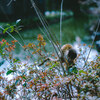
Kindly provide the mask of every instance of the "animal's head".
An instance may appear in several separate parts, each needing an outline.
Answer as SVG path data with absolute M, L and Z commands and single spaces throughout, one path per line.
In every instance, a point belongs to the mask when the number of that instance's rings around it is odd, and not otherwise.
M 77 57 L 77 53 L 75 49 L 71 48 L 70 50 L 69 48 L 68 55 L 68 59 L 73 60 Z

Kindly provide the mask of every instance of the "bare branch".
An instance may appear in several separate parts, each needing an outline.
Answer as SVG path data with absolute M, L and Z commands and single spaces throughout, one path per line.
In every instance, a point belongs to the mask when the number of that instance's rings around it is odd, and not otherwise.
M 14 0 L 10 0 L 8 4 L 6 5 L 9 6 L 13 1 Z
M 95 35 L 90 48 L 88 55 L 86 59 L 84 67 L 85 67 L 88 59 L 93 46 L 96 36 L 100 23 L 100 19 L 99 17 L 97 27 L 95 33 Z
M 61 8 L 60 21 L 60 42 L 62 46 L 62 17 L 63 5 L 63 0 L 61 2 Z
M 55 62 L 59 61 L 59 59 L 54 59 L 50 57 L 48 58 L 47 58 L 40 64 L 37 66 L 42 66 L 46 61 L 50 61 Z

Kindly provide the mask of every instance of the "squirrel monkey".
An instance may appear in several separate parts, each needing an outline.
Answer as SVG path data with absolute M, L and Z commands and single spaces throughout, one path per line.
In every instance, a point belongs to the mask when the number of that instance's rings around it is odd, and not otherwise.
M 48 60 L 55 62 L 57 61 L 61 61 L 61 63 L 66 63 L 64 64 L 68 63 L 67 64 L 70 68 L 73 64 L 74 66 L 74 61 L 77 56 L 77 53 L 75 49 L 73 49 L 72 45 L 68 44 L 66 44 L 62 46 L 61 49 L 61 54 L 60 58 L 54 59 L 50 57 L 44 60 L 44 62 L 41 64 L 39 66 L 43 65 L 44 63 L 45 62 Z M 68 69 L 66 65 L 66 71 Z

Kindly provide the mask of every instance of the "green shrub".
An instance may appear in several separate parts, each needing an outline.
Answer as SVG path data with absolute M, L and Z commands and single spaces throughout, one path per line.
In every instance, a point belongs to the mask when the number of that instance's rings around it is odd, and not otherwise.
M 5 71 L 6 70 L 2 70 L 0 73 L 0 85 L 2 89 L 2 90 L 0 93 L 0 99 L 2 99 L 6 100 L 7 98 L 12 99 L 33 99 L 33 98 L 41 100 L 43 99 L 48 100 L 50 100 L 51 94 L 52 96 L 53 91 L 57 92 L 58 97 L 65 99 L 70 98 L 70 100 L 73 98 L 82 99 L 90 98 L 94 96 L 97 98 L 95 99 L 100 98 L 99 92 L 100 93 L 99 85 L 100 79 L 100 56 L 96 56 L 95 60 L 94 60 L 90 62 L 86 62 L 85 66 L 84 67 L 80 67 L 79 64 L 80 60 L 82 62 L 87 60 L 83 57 L 82 52 L 84 51 L 80 50 L 80 53 L 77 58 L 74 66 L 73 66 L 69 69 L 69 73 L 66 72 L 66 75 L 62 72 L 61 67 L 59 62 L 55 62 L 49 61 L 46 62 L 40 66 L 37 66 L 45 60 L 47 56 L 53 57 L 55 58 L 56 57 L 54 53 L 52 54 L 47 55 L 48 53 L 45 48 L 46 43 L 42 36 L 42 35 L 39 34 L 37 38 L 37 44 L 29 43 L 28 45 L 24 45 L 23 48 L 26 51 L 30 51 L 31 55 L 26 56 L 28 62 L 30 59 L 31 63 L 24 63 L 13 57 L 12 49 L 13 51 L 15 48 L 15 43 L 18 41 L 14 40 L 10 43 L 12 44 L 9 43 L 5 40 L 0 41 L 0 54 L 3 58 L 4 59 L 8 60 L 10 64 L 10 67 Z M 10 75 L 14 76 L 9 80 Z M 35 59 L 31 57 L 37 56 L 36 59 Z M 8 78 L 5 77 L 5 73 L 8 77 Z

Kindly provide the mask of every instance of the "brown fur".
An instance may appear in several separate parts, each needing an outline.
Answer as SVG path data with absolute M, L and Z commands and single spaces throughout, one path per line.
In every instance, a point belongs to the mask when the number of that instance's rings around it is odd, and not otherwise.
M 72 45 L 68 44 L 66 44 L 62 46 L 61 49 L 62 54 L 64 55 L 66 52 L 67 51 L 72 48 Z
M 75 49 L 73 49 L 72 45 L 68 44 L 66 44 L 62 46 L 61 49 L 61 55 L 59 60 L 59 58 L 55 59 L 54 59 L 50 57 L 46 59 L 40 64 L 38 65 L 40 66 L 44 64 L 45 62 L 49 60 L 54 62 L 61 61 L 62 64 L 63 62 L 65 67 L 66 65 L 65 69 L 66 67 L 66 70 L 68 70 L 68 66 L 71 67 L 74 65 L 74 61 L 77 56 L 77 53 Z

